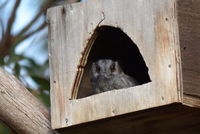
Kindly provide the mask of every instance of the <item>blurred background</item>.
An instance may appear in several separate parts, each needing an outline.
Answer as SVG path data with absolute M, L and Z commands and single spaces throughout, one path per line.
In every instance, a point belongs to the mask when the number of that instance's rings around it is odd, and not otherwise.
M 47 46 L 48 38 L 48 28 L 46 22 L 46 12 L 47 8 L 67 3 L 77 2 L 81 0 L 17 0 L 0 0 L 0 67 L 10 73 L 14 75 L 26 86 L 28 90 L 38 98 L 48 107 L 50 107 L 50 102 L 49 91 L 50 87 L 49 80 L 49 75 L 48 52 L 48 44 Z M 0 134 L 12 134 L 11 130 L 2 124 L 0 124 Z

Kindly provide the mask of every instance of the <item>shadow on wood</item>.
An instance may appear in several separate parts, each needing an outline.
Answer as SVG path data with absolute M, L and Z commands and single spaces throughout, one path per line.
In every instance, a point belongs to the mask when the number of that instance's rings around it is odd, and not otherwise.
M 168 105 L 151 109 L 136 112 L 124 115 L 111 118 L 97 121 L 84 124 L 85 125 L 79 125 L 65 129 L 60 129 L 60 132 L 62 132 L 62 134 L 96 134 L 103 134 L 101 133 L 110 134 L 199 134 L 200 130 L 200 109 L 196 108 L 193 108 L 179 104 L 171 104 L 173 105 Z

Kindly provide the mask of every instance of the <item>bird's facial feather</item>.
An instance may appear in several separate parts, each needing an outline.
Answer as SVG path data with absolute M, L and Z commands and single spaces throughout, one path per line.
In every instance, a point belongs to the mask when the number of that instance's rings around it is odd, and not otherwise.
M 103 77 L 102 76 L 106 78 L 109 78 L 116 74 L 119 74 L 120 67 L 119 69 L 118 65 L 119 67 L 118 63 L 112 60 L 108 59 L 105 59 L 101 60 L 96 61 L 98 62 L 93 63 L 92 67 L 93 69 L 93 76 L 97 77 L 99 76 Z

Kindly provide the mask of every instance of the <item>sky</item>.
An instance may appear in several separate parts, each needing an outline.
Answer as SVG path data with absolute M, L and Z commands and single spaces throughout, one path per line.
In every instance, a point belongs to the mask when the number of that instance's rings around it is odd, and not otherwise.
M 48 53 L 45 49 L 47 41 L 48 29 L 49 28 L 45 28 L 45 29 L 24 41 L 17 46 L 15 51 L 17 55 L 18 54 L 22 54 L 33 59 L 39 64 L 43 64 L 48 58 Z M 40 7 L 39 5 L 40 5 L 42 1 L 40 0 L 22 0 L 22 1 L 17 11 L 17 14 L 12 33 L 15 34 L 20 31 L 23 27 L 31 21 L 31 20 L 36 14 Z M 3 18 L 4 21 L 8 20 L 8 17 L 10 17 L 6 14 L 9 14 L 14 4 L 14 1 L 16 0 L 0 0 L 0 4 L 6 2 L 4 1 L 8 1 L 8 4 L 2 9 L 4 10 L 0 10 L 0 17 Z M 37 27 L 44 21 L 46 21 L 46 20 L 45 16 L 42 16 L 37 22 L 37 23 L 33 25 L 32 29 L 36 28 Z M 80 0 L 83 1 L 87 1 L 85 0 Z
M 35 62 L 41 65 L 42 65 L 47 61 L 48 57 L 48 52 L 47 52 L 45 47 L 47 47 L 47 39 L 48 31 L 47 26 L 45 29 L 40 32 L 35 34 L 29 38 L 25 40 L 16 47 L 15 52 L 17 54 L 21 54 L 27 57 L 34 59 Z M 11 34 L 16 34 L 33 19 L 39 9 L 39 4 L 37 3 L 41 3 L 41 0 L 22 0 L 17 11 L 16 18 L 14 25 L 11 32 L 13 33 Z M 0 10 L 0 17 L 4 22 L 4 27 L 6 27 L 7 21 L 9 17 L 11 10 L 15 2 L 14 1 L 16 0 L 0 0 L 0 5 L 6 1 L 8 1 L 7 5 L 1 9 Z M 32 89 L 37 89 L 38 86 L 29 76 L 25 77 L 25 78 L 29 85 Z M 45 16 L 43 16 L 33 25 L 32 30 L 38 27 L 46 19 Z M 9 71 L 8 72 L 12 73 L 12 70 L 9 69 L 10 67 L 5 66 L 5 70 Z M 22 74 L 24 70 L 22 68 L 21 70 Z M 12 65 L 13 64 L 9 65 L 12 66 Z
M 15 51 L 17 55 L 18 54 L 22 54 L 35 60 L 38 64 L 42 64 L 48 59 L 48 55 L 47 51 L 45 51 L 44 47 L 46 47 L 47 37 L 48 30 L 46 27 L 45 29 L 29 38 L 18 45 Z M 31 21 L 31 20 L 36 14 L 39 9 L 39 4 L 37 4 L 42 2 L 39 0 L 22 0 L 22 1 L 17 11 L 17 14 L 13 29 L 12 29 L 11 33 L 15 34 L 20 31 L 23 27 Z M 4 22 L 4 24 L 6 24 L 6 20 L 8 20 L 9 15 L 13 6 L 14 4 L 14 0 L 0 0 L 0 4 L 6 1 L 8 1 L 7 5 L 4 8 L 0 10 L 0 16 Z M 43 21 L 47 21 L 45 20 L 45 16 L 42 16 L 37 22 L 37 23 L 33 25 L 32 29 L 34 29 L 40 25 Z

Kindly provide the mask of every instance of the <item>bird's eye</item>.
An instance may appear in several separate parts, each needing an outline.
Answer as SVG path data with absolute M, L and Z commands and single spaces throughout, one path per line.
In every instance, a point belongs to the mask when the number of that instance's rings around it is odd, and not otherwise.
M 111 72 L 114 72 L 116 69 L 114 64 L 113 65 L 112 64 L 110 68 Z
M 100 70 L 100 67 L 98 66 L 96 66 L 96 70 L 99 74 Z

